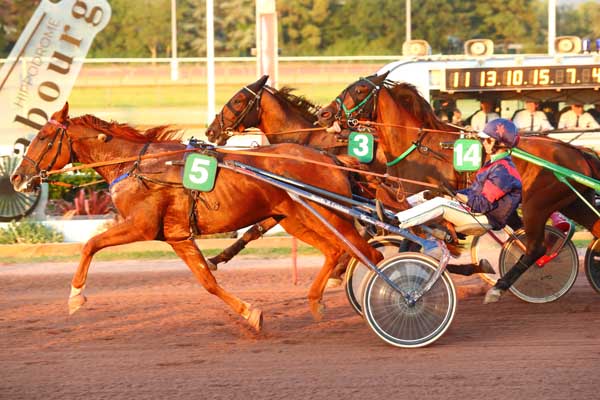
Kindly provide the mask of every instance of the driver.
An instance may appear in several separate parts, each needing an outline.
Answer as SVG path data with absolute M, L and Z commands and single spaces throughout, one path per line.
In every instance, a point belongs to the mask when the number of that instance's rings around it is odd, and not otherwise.
M 518 131 L 514 123 L 507 119 L 499 118 L 487 123 L 478 136 L 483 139 L 483 146 L 490 159 L 477 171 L 474 181 L 471 186 L 456 193 L 454 199 L 446 197 L 436 197 L 430 200 L 420 202 L 416 199 L 424 199 L 423 192 L 408 198 L 409 203 L 417 205 L 409 209 L 396 214 L 400 228 L 406 228 L 425 223 L 435 218 L 441 217 L 460 229 L 461 226 L 476 225 L 481 233 L 488 229 L 498 230 L 505 226 L 510 216 L 515 212 L 521 201 L 522 189 L 522 184 L 520 176 L 510 156 L 510 150 L 518 144 L 519 138 Z

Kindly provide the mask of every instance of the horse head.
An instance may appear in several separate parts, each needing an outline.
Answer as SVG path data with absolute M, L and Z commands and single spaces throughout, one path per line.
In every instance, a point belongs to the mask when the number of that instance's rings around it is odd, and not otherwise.
M 49 170 L 60 168 L 73 161 L 72 141 L 67 132 L 70 120 L 68 114 L 68 103 L 65 103 L 64 107 L 60 110 L 54 113 L 48 121 L 39 131 L 27 148 L 22 160 L 11 176 L 10 180 L 15 190 L 19 192 L 30 192 L 37 189 Z
M 232 134 L 232 132 L 241 132 L 250 127 L 257 126 L 260 118 L 260 98 L 263 90 L 268 79 L 268 75 L 264 75 L 254 83 L 244 87 L 233 96 L 224 106 L 221 111 L 215 118 L 206 131 L 207 138 L 218 145 L 224 145 Z
M 343 128 L 351 128 L 360 119 L 374 120 L 374 114 L 376 110 L 377 97 L 381 88 L 385 81 L 389 72 L 379 75 L 372 75 L 365 78 L 361 78 L 347 87 L 328 105 L 322 108 L 318 113 L 318 121 L 321 126 L 330 127 L 336 122 Z

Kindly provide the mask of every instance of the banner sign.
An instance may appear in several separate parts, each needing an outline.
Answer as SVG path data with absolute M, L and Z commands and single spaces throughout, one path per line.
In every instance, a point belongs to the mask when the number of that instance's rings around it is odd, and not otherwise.
M 52 113 L 61 109 L 68 98 L 94 38 L 108 23 L 111 15 L 111 8 L 106 0 L 42 0 L 12 50 L 0 72 L 0 146 L 12 146 L 18 138 L 35 134 L 45 124 Z

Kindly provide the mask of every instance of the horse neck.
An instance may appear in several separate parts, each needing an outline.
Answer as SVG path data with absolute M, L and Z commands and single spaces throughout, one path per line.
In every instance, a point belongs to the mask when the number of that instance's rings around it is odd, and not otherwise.
M 78 127 L 74 127 L 72 138 L 72 149 L 78 161 L 84 164 L 90 164 L 100 162 L 116 161 L 138 155 L 140 154 L 145 144 L 128 140 L 114 136 L 109 140 L 104 142 L 97 139 L 99 132 L 90 128 Z M 131 163 L 115 164 L 94 168 L 107 182 L 111 182 L 117 177 L 122 174 L 124 170 L 131 168 Z
M 395 160 L 399 156 L 410 149 L 414 142 L 418 140 L 424 145 L 445 156 L 447 160 L 441 160 L 431 156 L 422 154 L 416 149 L 409 154 L 406 159 L 387 169 L 394 176 L 404 177 L 422 181 L 441 180 L 455 185 L 458 178 L 452 167 L 452 154 L 445 150 L 440 149 L 439 142 L 456 139 L 454 134 L 439 132 L 431 132 L 423 133 L 422 128 L 434 128 L 422 121 L 418 121 L 411 113 L 395 101 L 391 95 L 386 90 L 382 90 L 379 96 L 376 122 L 384 124 L 378 128 L 380 142 L 388 162 Z M 424 188 L 417 188 L 413 190 L 421 190 Z M 414 169 L 414 163 L 418 165 Z
M 306 119 L 302 113 L 291 106 L 278 99 L 266 90 L 261 98 L 261 107 L 262 111 L 259 123 L 259 128 L 268 138 L 270 143 L 275 144 L 288 142 L 305 144 L 309 133 L 303 132 L 294 132 L 294 130 L 301 130 L 314 127 L 312 123 Z M 293 131 L 285 134 L 279 134 L 288 131 Z
M 388 160 L 391 161 L 410 148 L 411 144 L 418 138 L 420 125 L 418 121 L 406 110 L 396 103 L 386 88 L 382 88 L 378 96 L 376 122 L 382 125 L 377 128 L 380 142 Z

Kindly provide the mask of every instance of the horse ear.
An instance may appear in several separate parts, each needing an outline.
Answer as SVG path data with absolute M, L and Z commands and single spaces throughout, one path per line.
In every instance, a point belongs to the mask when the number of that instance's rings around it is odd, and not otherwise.
M 69 107 L 68 102 L 65 102 L 65 104 L 62 109 L 54 113 L 51 118 L 56 121 L 58 122 L 62 122 L 67 121 L 69 117 L 68 112 L 69 114 Z
M 390 71 L 386 71 L 386 72 L 380 75 L 376 75 L 371 79 L 371 82 L 377 85 L 382 85 L 386 79 Z
M 251 85 L 253 89 L 257 89 L 261 88 L 265 85 L 269 78 L 269 75 L 264 75 L 259 79 L 255 82 L 255 83 Z

